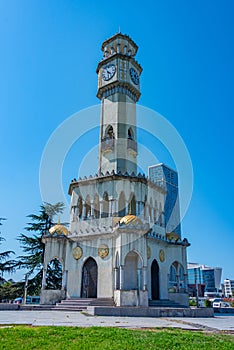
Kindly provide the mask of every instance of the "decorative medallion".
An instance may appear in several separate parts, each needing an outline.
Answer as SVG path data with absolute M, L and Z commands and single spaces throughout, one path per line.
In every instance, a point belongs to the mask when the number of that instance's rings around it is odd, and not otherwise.
M 147 245 L 147 259 L 150 259 L 151 255 L 151 250 L 150 246 Z
M 164 262 L 165 260 L 165 253 L 163 249 L 160 249 L 159 254 L 159 258 L 161 262 Z
M 98 249 L 98 255 L 103 259 L 108 256 L 109 253 L 109 249 L 107 245 L 105 244 L 101 244 Z
M 82 248 L 78 246 L 74 248 L 73 251 L 73 258 L 77 260 L 78 260 L 82 257 L 83 253 Z

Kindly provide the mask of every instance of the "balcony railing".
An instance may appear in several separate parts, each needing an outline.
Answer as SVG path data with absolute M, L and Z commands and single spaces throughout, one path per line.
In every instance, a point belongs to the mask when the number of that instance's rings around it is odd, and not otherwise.
M 103 152 L 108 151 L 112 151 L 114 150 L 115 140 L 114 138 L 103 138 L 102 141 L 101 146 L 102 152 L 105 151 Z
M 128 139 L 127 142 L 127 148 L 132 150 L 136 152 L 137 154 L 137 145 L 136 141 L 132 140 L 133 139 Z

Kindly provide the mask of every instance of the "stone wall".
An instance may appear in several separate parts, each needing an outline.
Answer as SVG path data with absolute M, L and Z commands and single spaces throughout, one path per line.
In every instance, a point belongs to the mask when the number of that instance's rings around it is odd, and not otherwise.
M 118 306 L 148 306 L 148 291 L 139 291 L 139 294 L 137 290 L 131 290 L 127 291 L 123 290 L 117 290 L 115 291 L 114 292 L 114 301 L 117 307 Z
M 58 302 L 59 302 L 64 299 L 65 299 L 66 295 L 66 292 L 63 290 L 43 290 L 41 291 L 40 300 L 40 304 L 45 305 L 54 305 Z

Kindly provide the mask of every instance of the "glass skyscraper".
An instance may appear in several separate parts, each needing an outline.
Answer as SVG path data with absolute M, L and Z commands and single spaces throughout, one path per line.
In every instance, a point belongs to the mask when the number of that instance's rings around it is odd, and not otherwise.
M 164 186 L 167 192 L 165 200 L 164 211 L 166 229 L 167 233 L 174 232 L 180 236 L 181 236 L 180 213 L 179 199 L 178 190 L 178 173 L 174 170 L 170 168 L 162 163 L 149 167 L 149 180 L 160 186 Z
M 203 265 L 202 265 L 195 263 L 188 263 L 187 271 L 188 273 L 188 285 L 192 287 L 196 287 L 196 285 L 199 290 L 199 286 L 204 285 L 204 292 L 209 293 L 218 293 L 218 292 L 220 288 L 221 280 L 222 268 L 218 267 L 210 267 Z

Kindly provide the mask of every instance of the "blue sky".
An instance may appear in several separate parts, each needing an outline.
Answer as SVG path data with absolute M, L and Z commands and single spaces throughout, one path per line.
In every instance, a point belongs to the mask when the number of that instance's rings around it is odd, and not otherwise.
M 232 184 L 234 171 L 232 155 L 234 146 L 233 133 L 234 48 L 233 39 L 234 25 L 232 16 L 234 8 L 232 0 L 218 1 L 121 1 L 116 2 L 96 1 L 38 1 L 0 1 L 0 41 L 1 49 L 0 62 L 1 162 L 0 183 L 1 189 L 0 216 L 8 218 L 1 230 L 7 241 L 4 247 L 20 252 L 16 238 L 26 225 L 28 214 L 37 212 L 41 203 L 39 183 L 39 169 L 41 156 L 47 140 L 58 125 L 75 112 L 99 103 L 96 97 L 97 85 L 96 66 L 102 56 L 100 48 L 103 41 L 118 31 L 130 35 L 139 47 L 137 58 L 143 68 L 141 79 L 141 104 L 159 112 L 173 124 L 184 140 L 191 156 L 194 172 L 194 191 L 190 207 L 183 221 L 183 235 L 189 239 L 191 246 L 188 250 L 188 260 L 223 267 L 223 278 L 234 278 L 233 257 L 234 236 L 233 231 L 233 204 L 234 190 Z M 87 138 L 85 144 L 81 142 L 70 151 L 64 164 L 63 183 L 66 192 L 71 179 L 77 176 L 77 171 L 87 144 L 93 146 L 99 131 L 94 130 Z M 155 146 L 155 152 L 160 161 L 170 163 L 170 158 Z

